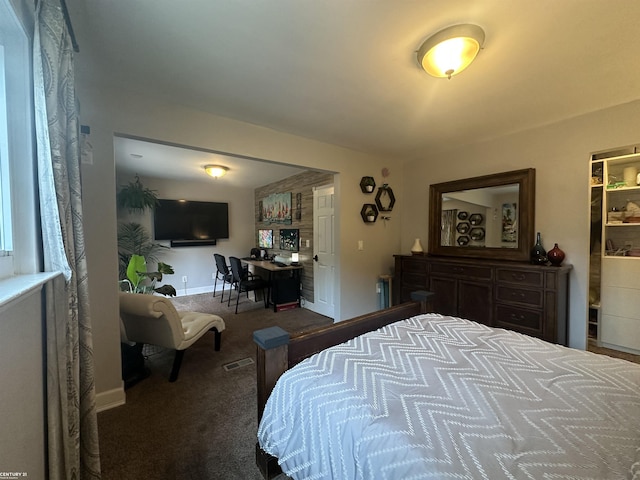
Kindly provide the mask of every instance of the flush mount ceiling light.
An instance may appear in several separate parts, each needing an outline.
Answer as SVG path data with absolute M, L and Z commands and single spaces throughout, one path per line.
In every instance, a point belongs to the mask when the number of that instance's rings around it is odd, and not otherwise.
M 225 175 L 229 169 L 228 168 L 228 167 L 217 165 L 206 165 L 204 168 L 207 174 L 215 178 L 219 178 Z
M 483 44 L 485 37 L 484 31 L 479 26 L 471 24 L 462 24 L 448 27 L 429 37 L 422 45 L 416 54 L 419 63 L 427 73 L 435 77 L 448 78 L 459 73 L 469 66 L 476 56 Z

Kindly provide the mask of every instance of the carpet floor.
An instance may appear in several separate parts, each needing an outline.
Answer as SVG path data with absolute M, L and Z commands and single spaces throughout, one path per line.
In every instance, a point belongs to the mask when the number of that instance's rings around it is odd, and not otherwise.
M 241 297 L 238 315 L 234 314 L 235 304 L 228 308 L 209 293 L 175 298 L 173 302 L 178 310 L 200 311 L 220 315 L 226 323 L 220 352 L 213 351 L 213 333 L 206 334 L 186 351 L 178 380 L 169 384 L 168 379 L 174 352 L 156 347 L 145 349 L 147 367 L 152 375 L 126 390 L 126 405 L 99 413 L 98 418 L 102 471 L 104 480 L 127 479 L 186 479 L 193 480 L 216 479 L 258 480 L 262 478 L 255 464 L 255 449 L 257 425 L 256 384 L 255 363 L 227 371 L 223 366 L 246 358 L 255 362 L 255 347 L 251 337 L 254 330 L 277 325 L 291 333 L 305 331 L 333 323 L 331 319 L 305 309 L 296 309 L 277 312 L 264 308 L 264 304 Z

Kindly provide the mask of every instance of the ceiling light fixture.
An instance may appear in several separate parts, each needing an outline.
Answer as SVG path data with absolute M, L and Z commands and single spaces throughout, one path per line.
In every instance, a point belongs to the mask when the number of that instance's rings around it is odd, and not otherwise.
M 215 178 L 219 178 L 225 175 L 229 169 L 228 168 L 228 167 L 217 165 L 206 165 L 204 168 L 207 174 Z
M 455 76 L 469 66 L 476 56 L 483 45 L 485 37 L 484 31 L 479 26 L 471 24 L 461 24 L 448 27 L 431 36 L 425 41 L 417 52 L 418 62 L 427 73 L 435 77 L 441 78 Z

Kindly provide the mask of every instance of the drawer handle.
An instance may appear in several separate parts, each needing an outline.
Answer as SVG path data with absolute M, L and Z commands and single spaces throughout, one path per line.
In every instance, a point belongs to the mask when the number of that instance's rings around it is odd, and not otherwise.
M 523 274 L 517 273 L 513 273 L 512 276 L 513 279 L 519 281 L 524 281 L 526 278 L 527 277 Z
M 520 314 L 519 315 L 514 313 L 511 314 L 511 319 L 514 320 L 523 320 L 525 319 L 524 315 Z
M 453 271 L 457 273 L 461 273 L 464 272 L 464 268 L 462 267 L 455 267 L 454 266 Z
M 518 298 L 523 299 L 525 298 L 525 294 L 521 292 L 512 292 L 511 294 L 512 298 Z

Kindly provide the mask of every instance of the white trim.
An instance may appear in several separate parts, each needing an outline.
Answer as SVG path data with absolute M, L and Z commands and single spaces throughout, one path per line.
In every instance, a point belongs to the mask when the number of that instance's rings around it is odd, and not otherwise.
M 20 299 L 41 287 L 50 280 L 59 275 L 61 272 L 46 272 L 44 273 L 23 275 L 19 275 L 6 278 L 0 280 L 0 309 L 2 310 L 14 301 Z
M 122 386 L 118 388 L 109 390 L 104 392 L 96 393 L 96 409 L 98 413 L 120 406 L 124 405 L 126 402 L 126 394 L 124 388 L 124 383 L 122 383 Z

